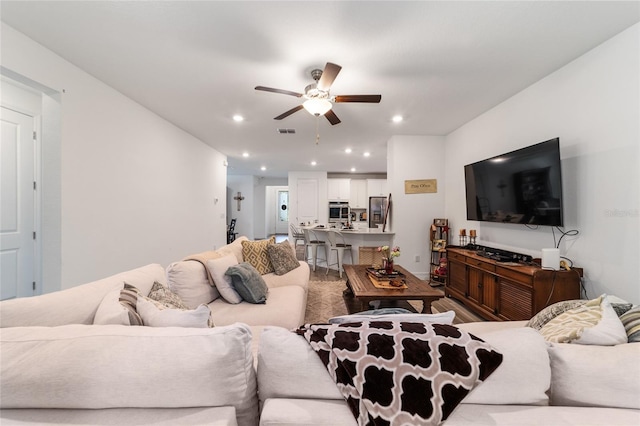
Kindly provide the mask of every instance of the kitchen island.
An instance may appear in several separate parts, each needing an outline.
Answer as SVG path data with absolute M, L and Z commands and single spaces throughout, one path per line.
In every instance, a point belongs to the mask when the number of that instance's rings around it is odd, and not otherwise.
M 309 230 L 313 230 L 319 239 L 326 242 L 327 251 L 330 255 L 329 263 L 333 268 L 337 270 L 336 254 L 330 252 L 329 247 L 328 231 L 331 230 L 340 232 L 344 238 L 346 244 L 351 244 L 353 248 L 352 252 L 353 256 L 353 264 L 359 264 L 359 251 L 360 247 L 377 247 L 387 245 L 392 247 L 395 233 L 391 232 L 382 232 L 382 230 L 377 228 L 354 229 L 353 230 L 323 227 L 319 225 L 301 227 L 306 236 Z M 345 256 L 345 261 L 350 262 L 349 256 Z

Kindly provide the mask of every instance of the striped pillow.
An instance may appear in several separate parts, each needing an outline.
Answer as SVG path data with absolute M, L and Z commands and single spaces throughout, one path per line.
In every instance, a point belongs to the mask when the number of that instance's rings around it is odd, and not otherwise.
M 635 342 L 640 342 L 640 305 L 634 307 L 626 312 L 620 316 L 620 319 L 625 328 L 628 338 L 628 343 Z
M 274 269 L 269 257 L 267 247 L 270 245 L 275 244 L 275 237 L 272 237 L 266 240 L 252 241 L 242 241 L 242 256 L 245 262 L 249 263 L 262 275 L 274 272 Z
M 124 288 L 120 292 L 119 301 L 122 306 L 126 308 L 129 317 L 130 325 L 135 326 L 142 326 L 143 322 L 141 317 L 137 311 L 137 299 L 140 294 L 138 289 L 134 286 L 124 283 Z

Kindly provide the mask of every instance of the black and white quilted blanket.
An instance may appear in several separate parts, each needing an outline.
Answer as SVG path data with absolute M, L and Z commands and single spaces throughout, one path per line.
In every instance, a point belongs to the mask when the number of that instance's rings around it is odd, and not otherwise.
M 479 383 L 487 378 L 502 363 L 502 355 L 482 340 L 451 325 L 391 321 L 389 320 L 338 324 L 309 324 L 298 328 L 297 333 L 305 337 L 325 365 L 351 409 L 359 425 L 436 425 L 445 420 L 468 393 Z

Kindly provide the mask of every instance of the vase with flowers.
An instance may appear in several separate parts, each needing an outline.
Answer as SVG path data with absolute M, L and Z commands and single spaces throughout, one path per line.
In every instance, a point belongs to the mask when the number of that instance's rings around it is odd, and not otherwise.
M 377 251 L 382 253 L 383 267 L 387 274 L 392 274 L 394 271 L 394 258 L 399 257 L 401 253 L 398 246 L 391 248 L 387 245 L 378 247 Z

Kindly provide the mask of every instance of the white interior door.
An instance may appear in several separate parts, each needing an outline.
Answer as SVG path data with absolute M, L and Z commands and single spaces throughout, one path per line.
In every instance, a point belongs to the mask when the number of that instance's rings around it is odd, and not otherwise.
M 276 196 L 276 213 L 277 217 L 275 222 L 276 234 L 288 234 L 289 214 L 289 194 L 288 190 L 278 190 Z
M 34 295 L 35 230 L 35 194 L 34 190 L 35 172 L 34 118 L 2 106 L 0 116 L 1 139 L 0 145 L 0 300 Z

